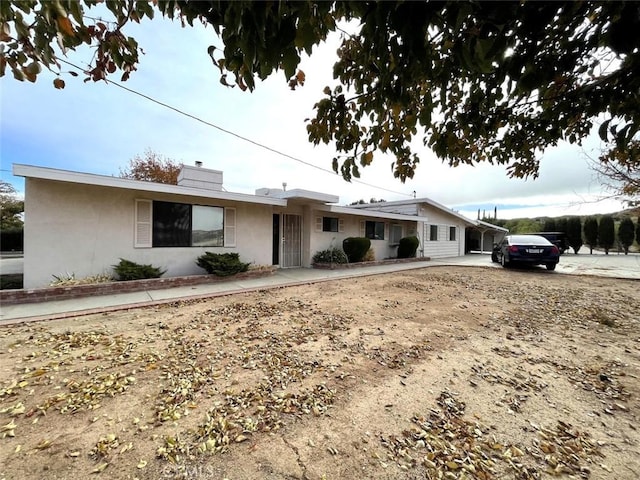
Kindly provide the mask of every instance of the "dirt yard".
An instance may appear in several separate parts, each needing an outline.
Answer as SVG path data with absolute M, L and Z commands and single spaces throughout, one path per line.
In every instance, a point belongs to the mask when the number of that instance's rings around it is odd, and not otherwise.
M 0 328 L 0 479 L 300 479 L 545 478 L 640 479 L 640 282 L 563 275 L 542 270 L 433 267 L 402 273 L 358 278 L 137 310 Z

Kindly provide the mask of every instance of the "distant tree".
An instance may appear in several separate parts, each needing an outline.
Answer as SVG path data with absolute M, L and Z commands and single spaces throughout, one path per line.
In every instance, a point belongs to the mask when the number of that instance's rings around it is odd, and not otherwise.
M 618 239 L 624 251 L 625 255 L 627 255 L 629 251 L 629 247 L 633 244 L 634 238 L 634 226 L 633 222 L 628 216 L 622 219 L 618 228 Z
M 572 216 L 567 219 L 567 240 L 570 247 L 574 250 L 574 254 L 578 254 L 580 249 L 583 244 L 582 235 L 582 226 L 580 217 L 576 216 Z
M 522 218 L 516 219 L 508 220 L 504 226 L 509 229 L 510 233 L 515 234 L 523 234 L 532 233 L 540 231 L 541 225 L 537 220 L 528 218 Z
M 600 246 L 605 250 L 605 254 L 609 255 L 609 250 L 613 247 L 615 240 L 615 227 L 613 217 L 610 215 L 605 215 L 600 219 L 598 232 L 599 242 Z
M 567 233 L 568 227 L 567 222 L 567 218 L 565 217 L 561 217 L 557 219 L 556 220 L 556 231 L 563 232 Z
M 637 220 L 636 229 L 636 241 L 640 246 L 640 215 Z
M 124 170 L 120 168 L 120 176 L 123 178 L 168 184 L 177 184 L 181 165 L 169 158 L 167 158 L 147 148 L 143 156 L 137 155 L 130 160 L 128 165 Z
M 368 201 L 370 202 L 366 202 L 364 199 L 360 199 L 349 204 L 350 205 L 361 205 L 369 203 L 369 204 L 382 203 L 386 202 L 386 200 L 384 199 L 377 199 L 373 197 Z
M 547 232 L 551 232 L 556 231 L 556 223 L 554 218 L 546 218 L 544 223 L 543 230 L 543 231 Z
M 24 211 L 24 202 L 16 198 L 16 190 L 10 183 L 0 180 L 0 230 L 21 229 L 23 226 L 23 221 L 21 215 Z
M 593 248 L 597 246 L 598 242 L 598 222 L 596 216 L 591 216 L 587 218 L 586 217 L 583 228 L 585 241 L 586 245 L 588 245 L 590 249 L 590 254 L 594 253 L 593 252 Z

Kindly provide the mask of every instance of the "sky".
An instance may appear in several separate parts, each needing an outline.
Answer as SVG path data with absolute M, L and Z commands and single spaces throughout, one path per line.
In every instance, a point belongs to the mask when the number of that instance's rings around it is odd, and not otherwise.
M 216 126 L 316 166 L 309 166 L 265 149 L 111 84 L 83 82 L 84 75 L 61 74 L 67 88 L 57 91 L 53 86 L 54 74 L 44 70 L 35 84 L 15 81 L 9 71 L 0 81 L 0 171 L 2 180 L 12 183 L 23 196 L 24 180 L 11 174 L 13 162 L 117 177 L 132 158 L 148 149 L 183 164 L 203 163 L 203 167 L 224 171 L 223 187 L 230 192 L 252 193 L 259 188 L 298 188 L 338 195 L 342 206 L 361 199 L 405 200 L 414 197 L 428 197 L 473 219 L 479 210 L 492 214 L 496 206 L 499 218 L 581 215 L 615 212 L 624 208 L 618 201 L 601 200 L 607 193 L 587 164 L 586 154 L 598 156 L 599 142 L 594 133 L 582 147 L 563 144 L 547 149 L 540 157 L 540 176 L 536 179 L 509 179 L 503 166 L 484 165 L 448 167 L 418 141 L 414 145 L 421 160 L 414 177 L 403 184 L 392 176 L 393 158 L 376 154 L 372 165 L 361 170 L 361 183 L 348 183 L 330 169 L 335 152 L 330 145 L 315 146 L 308 142 L 305 119 L 313 117 L 313 107 L 326 85 L 336 85 L 331 73 L 338 41 L 337 36 L 320 46 L 299 67 L 306 73 L 306 85 L 290 91 L 282 71 L 272 75 L 252 92 L 221 86 L 219 72 L 206 53 L 208 45 L 222 46 L 212 30 L 201 26 L 182 28 L 179 23 L 157 17 L 153 20 L 127 26 L 126 33 L 135 37 L 144 51 L 137 71 L 122 85 Z M 70 53 L 66 60 L 84 66 L 91 57 L 90 49 Z

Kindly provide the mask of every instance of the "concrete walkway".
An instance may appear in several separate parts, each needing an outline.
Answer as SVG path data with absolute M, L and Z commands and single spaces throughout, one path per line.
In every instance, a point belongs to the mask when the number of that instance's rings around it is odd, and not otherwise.
M 473 254 L 462 257 L 441 258 L 429 261 L 401 264 L 394 264 L 339 270 L 309 269 L 280 269 L 270 276 L 255 279 L 237 280 L 183 287 L 178 287 L 138 292 L 96 296 L 57 301 L 0 306 L 0 325 L 30 321 L 61 318 L 154 305 L 183 300 L 199 299 L 265 289 L 308 284 L 347 278 L 396 272 L 429 267 L 453 265 L 462 266 L 477 266 L 501 268 L 498 264 L 491 263 L 489 254 Z M 564 254 L 555 272 L 547 272 L 552 275 L 558 273 L 615 277 L 640 280 L 640 255 L 581 255 Z

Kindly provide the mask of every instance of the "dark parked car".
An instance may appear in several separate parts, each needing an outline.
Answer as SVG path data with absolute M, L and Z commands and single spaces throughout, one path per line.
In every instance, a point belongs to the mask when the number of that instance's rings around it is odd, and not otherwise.
M 559 248 L 544 237 L 537 235 L 507 235 L 501 243 L 495 245 L 492 254 L 492 261 L 501 263 L 504 268 L 517 263 L 533 265 L 545 265 L 548 270 L 554 270 L 559 260 L 560 255 Z
M 530 235 L 537 235 L 541 236 L 545 238 L 558 247 L 561 255 L 570 248 L 569 247 L 567 239 L 567 236 L 565 232 L 540 232 L 538 233 L 533 233 Z

